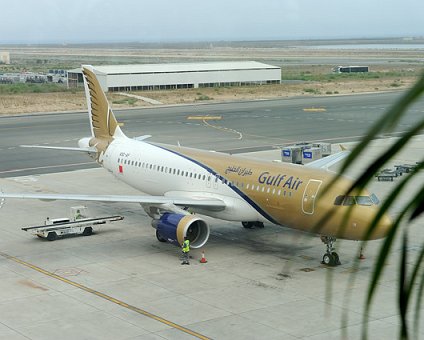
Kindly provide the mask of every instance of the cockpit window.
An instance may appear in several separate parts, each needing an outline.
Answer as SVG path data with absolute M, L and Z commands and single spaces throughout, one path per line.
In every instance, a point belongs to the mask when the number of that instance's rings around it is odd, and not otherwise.
M 341 196 L 337 196 L 334 202 L 334 205 L 342 205 L 343 201 L 345 197 L 344 195 L 339 195 Z
M 377 205 L 381 202 L 380 201 L 377 196 L 373 193 L 370 197 L 372 201 L 375 205 Z
M 354 205 L 355 203 L 355 198 L 352 196 L 346 196 L 343 202 L 343 205 L 346 206 Z
M 349 206 L 357 204 L 360 205 L 366 206 L 370 206 L 374 204 L 376 205 L 380 202 L 379 201 L 376 195 L 372 194 L 371 196 L 351 196 L 341 195 L 336 197 L 334 203 L 334 205 L 338 206 L 342 205 L 345 206 Z
M 360 205 L 371 206 L 373 203 L 370 197 L 368 196 L 356 196 L 355 198 L 358 205 Z

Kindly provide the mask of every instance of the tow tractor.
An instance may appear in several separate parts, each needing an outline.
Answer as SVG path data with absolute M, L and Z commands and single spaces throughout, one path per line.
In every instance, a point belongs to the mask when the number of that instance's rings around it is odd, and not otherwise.
M 124 219 L 124 217 L 119 215 L 100 217 L 90 217 L 90 215 L 87 207 L 83 206 L 75 206 L 70 208 L 70 217 L 59 218 L 51 219 L 47 217 L 44 225 L 36 226 L 23 227 L 22 230 L 29 232 L 41 238 L 45 238 L 49 241 L 55 241 L 58 237 L 66 235 L 79 235 L 88 236 L 93 233 L 93 227 L 96 226 L 105 224 L 109 222 L 119 221 Z

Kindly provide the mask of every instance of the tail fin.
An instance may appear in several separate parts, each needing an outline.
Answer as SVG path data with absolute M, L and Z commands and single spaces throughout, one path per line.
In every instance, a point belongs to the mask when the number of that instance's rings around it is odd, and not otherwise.
M 110 107 L 105 94 L 102 89 L 92 66 L 88 65 L 83 65 L 82 68 L 85 90 L 90 121 L 91 131 L 93 138 L 93 144 L 99 145 L 106 145 L 113 140 L 114 137 L 125 137 L 121 130 L 117 121 Z

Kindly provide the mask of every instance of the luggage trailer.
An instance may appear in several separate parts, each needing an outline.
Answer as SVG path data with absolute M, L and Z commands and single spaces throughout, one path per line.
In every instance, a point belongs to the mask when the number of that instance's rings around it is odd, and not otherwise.
M 92 234 L 94 226 L 102 225 L 108 223 L 123 220 L 124 216 L 117 215 L 101 217 L 86 217 L 87 208 L 82 206 L 71 208 L 71 218 L 59 218 L 53 219 L 47 218 L 44 225 L 24 227 L 21 229 L 39 237 L 47 239 L 49 241 L 53 241 L 62 236 L 69 235 L 79 235 L 88 236 Z M 80 212 L 85 213 L 83 216 Z

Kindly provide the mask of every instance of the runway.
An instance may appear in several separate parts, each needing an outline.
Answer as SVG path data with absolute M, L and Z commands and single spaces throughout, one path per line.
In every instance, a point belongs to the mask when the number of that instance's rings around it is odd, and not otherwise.
M 342 260 L 342 266 L 330 269 L 319 263 L 325 248 L 318 237 L 271 225 L 261 229 L 245 230 L 240 224 L 210 219 L 211 237 L 204 249 L 209 263 L 200 264 L 201 252 L 195 249 L 190 266 L 181 266 L 178 259 L 179 248 L 157 242 L 150 219 L 138 205 L 98 203 L 88 205 L 94 217 L 112 212 L 125 216 L 124 222 L 100 228 L 91 237 L 72 237 L 50 242 L 41 240 L 19 229 L 24 226 L 42 223 L 46 216 L 55 217 L 66 216 L 71 202 L 16 201 L 8 200 L 0 210 L 0 338 L 9 339 L 163 339 L 293 339 L 316 340 L 340 339 L 346 333 L 348 339 L 360 339 L 367 286 L 381 241 L 370 242 L 366 250 L 366 258 L 357 269 L 355 265 L 358 243 L 338 240 L 336 246 Z M 132 136 L 152 134 L 152 140 L 240 153 L 244 151 L 269 150 L 252 154 L 267 159 L 277 159 L 280 152 L 272 147 L 302 140 L 325 140 L 347 143 L 360 139 L 370 124 L 378 119 L 399 94 L 385 94 L 376 98 L 372 95 L 190 106 L 117 112 L 118 119 L 124 122 L 123 130 Z M 1 190 L 12 192 L 86 193 L 128 195 L 139 193 L 120 182 L 103 169 L 88 169 L 92 164 L 87 158 L 46 150 L 20 149 L 19 144 L 37 144 L 73 146 L 79 138 L 89 134 L 87 121 L 82 113 L 0 118 Z M 399 330 L 396 274 L 401 246 L 397 243 L 392 250 L 369 319 L 370 338 L 392 338 Z M 421 218 L 409 228 L 413 237 L 409 250 L 409 261 L 415 261 L 424 233 Z M 411 148 L 397 157 L 395 162 L 410 163 L 423 155 L 423 136 L 417 136 Z M 422 116 L 424 106 L 421 100 L 394 133 L 400 132 Z M 186 119 L 187 115 L 222 115 L 222 119 L 209 123 L 226 129 L 214 128 Z M 368 156 L 355 166 L 356 172 L 391 140 L 381 139 L 372 144 Z M 383 198 L 392 187 L 388 182 L 373 182 L 370 189 Z M 400 205 L 424 179 L 421 173 L 400 198 Z M 304 111 L 318 107 L 326 110 Z M 419 337 L 424 337 L 424 330 L 420 328 Z M 244 135 L 241 140 L 234 130 Z
M 333 143 L 359 140 L 373 123 L 378 120 L 381 116 L 399 96 L 398 92 L 381 94 L 288 99 L 265 101 L 259 101 L 137 109 L 116 112 L 117 119 L 124 124 L 123 129 L 128 136 L 133 137 L 147 134 L 152 135 L 151 141 L 201 148 L 234 153 L 265 150 L 300 141 L 327 141 Z M 86 113 L 58 113 L 57 114 L 31 115 L 0 118 L 0 159 L 5 160 L 0 163 L 0 177 L 18 176 L 83 169 L 97 167 L 86 156 L 76 153 L 18 148 L 21 144 L 60 146 L 75 146 L 80 138 L 90 135 Z M 406 129 L 424 113 L 424 100 L 420 100 L 410 110 L 405 120 L 393 131 L 393 135 Z M 221 116 L 222 120 L 203 122 L 186 119 L 191 115 L 206 115 Z M 317 107 L 324 111 L 309 111 Z

